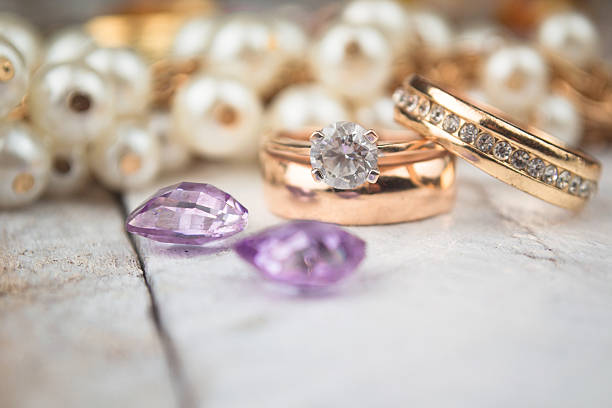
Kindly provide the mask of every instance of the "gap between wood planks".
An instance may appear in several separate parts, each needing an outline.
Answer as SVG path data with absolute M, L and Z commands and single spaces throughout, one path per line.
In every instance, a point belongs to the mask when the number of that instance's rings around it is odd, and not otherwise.
M 194 394 L 189 385 L 180 359 L 175 345 L 167 329 L 162 322 L 159 305 L 148 275 L 144 261 L 132 234 L 130 234 L 125 232 L 136 255 L 139 267 L 143 273 L 143 279 L 148 292 L 151 304 L 151 314 L 157 332 L 161 342 L 171 377 L 171 382 L 177 398 L 178 404 L 181 408 L 191 408 L 197 406 Z M 128 210 L 120 193 L 115 193 L 114 198 L 121 211 L 124 220 L 128 217 Z

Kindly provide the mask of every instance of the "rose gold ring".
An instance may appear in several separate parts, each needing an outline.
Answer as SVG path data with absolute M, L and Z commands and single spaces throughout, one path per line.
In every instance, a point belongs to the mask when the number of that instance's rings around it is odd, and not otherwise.
M 347 122 L 339 122 L 313 133 L 309 130 L 298 132 L 278 132 L 267 139 L 262 146 L 260 153 L 264 183 L 264 196 L 271 211 L 281 217 L 293 219 L 308 219 L 347 225 L 367 225 L 396 223 L 422 219 L 450 211 L 455 200 L 455 162 L 453 156 L 436 144 L 425 140 L 412 131 L 382 131 L 378 133 Z M 347 131 L 342 140 L 332 140 L 335 136 L 328 130 L 335 125 Z M 375 148 L 376 157 L 372 157 L 372 143 L 376 143 Z
M 571 148 L 559 140 L 536 129 L 518 127 L 505 120 L 491 108 L 483 108 L 462 100 L 419 76 L 413 74 L 395 94 L 395 120 L 421 133 L 427 138 L 440 144 L 448 150 L 491 175 L 515 187 L 550 203 L 573 210 L 580 209 L 596 191 L 602 167 L 598 161 L 580 150 Z

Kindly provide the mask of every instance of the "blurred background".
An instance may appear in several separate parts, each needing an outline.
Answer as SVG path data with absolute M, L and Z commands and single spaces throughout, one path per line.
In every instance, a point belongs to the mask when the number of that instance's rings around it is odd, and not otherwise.
M 223 0 L 219 1 L 175 0 L 57 0 L 52 1 L 36 0 L 1 0 L 0 5 L 1 10 L 20 14 L 39 26 L 43 30 L 48 32 L 66 25 L 82 22 L 97 15 L 131 11 L 181 9 L 192 12 L 196 10 L 241 11 L 263 12 L 273 10 L 298 8 L 312 12 L 324 7 L 339 7 L 343 2 L 324 0 L 286 1 L 278 0 Z M 465 20 L 479 20 L 485 18 L 509 17 L 513 14 L 522 16 L 525 21 L 532 19 L 532 23 L 548 9 L 563 6 L 570 6 L 587 13 L 604 32 L 605 49 L 609 51 L 612 40 L 612 31 L 605 26 L 612 21 L 612 3 L 606 0 L 501 0 L 497 1 L 481 0 L 444 0 L 412 1 L 408 0 L 401 3 L 437 10 L 444 13 L 452 20 L 459 22 Z
M 571 145 L 607 144 L 612 138 L 612 83 L 607 59 L 612 55 L 612 1 L 532 0 L 413 1 L 375 0 L 285 2 L 281 1 L 141 0 L 64 0 L 46 1 L 0 0 L 0 58 L 5 67 L 0 112 L 8 121 L 3 133 L 15 135 L 13 140 L 45 139 L 36 156 L 16 149 L 19 166 L 13 166 L 5 179 L 13 188 L 1 206 L 15 206 L 34 201 L 45 191 L 72 194 L 93 178 L 111 190 L 122 191 L 145 187 L 163 173 L 185 168 L 193 158 L 211 160 L 256 160 L 260 141 L 275 131 L 324 126 L 339 120 L 351 120 L 372 128 L 395 128 L 392 93 L 407 75 L 416 72 L 441 85 L 498 108 L 513 120 L 538 127 Z

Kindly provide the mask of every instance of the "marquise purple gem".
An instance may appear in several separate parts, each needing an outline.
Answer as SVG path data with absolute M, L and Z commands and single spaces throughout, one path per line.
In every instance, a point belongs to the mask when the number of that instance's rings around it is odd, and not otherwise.
M 266 278 L 277 281 L 298 286 L 323 286 L 331 284 L 341 279 L 355 270 L 365 256 L 365 242 L 335 225 L 313 221 L 296 221 L 268 229 L 238 242 L 235 247 L 235 251 L 244 259 L 255 266 Z
M 237 201 L 227 193 L 209 184 L 188 182 L 184 182 L 166 187 L 160 190 L 132 212 L 127 218 L 126 227 L 128 231 L 160 242 L 180 244 L 190 244 L 199 245 L 210 241 L 228 237 L 245 229 L 247 225 L 248 211 Z

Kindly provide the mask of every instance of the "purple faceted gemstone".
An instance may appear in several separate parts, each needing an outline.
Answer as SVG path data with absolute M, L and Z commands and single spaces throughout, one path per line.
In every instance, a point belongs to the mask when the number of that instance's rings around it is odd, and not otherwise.
M 230 195 L 212 185 L 201 183 L 184 182 L 166 187 L 160 190 L 132 212 L 127 218 L 126 225 L 128 231 L 161 242 L 180 244 L 193 244 L 197 245 L 233 235 L 245 229 L 247 225 L 248 211 Z
M 298 286 L 323 286 L 336 282 L 356 269 L 365 256 L 365 242 L 335 225 L 313 221 L 296 221 L 268 229 L 251 237 L 241 240 L 235 247 L 236 252 L 244 259 L 255 266 L 266 278 Z

